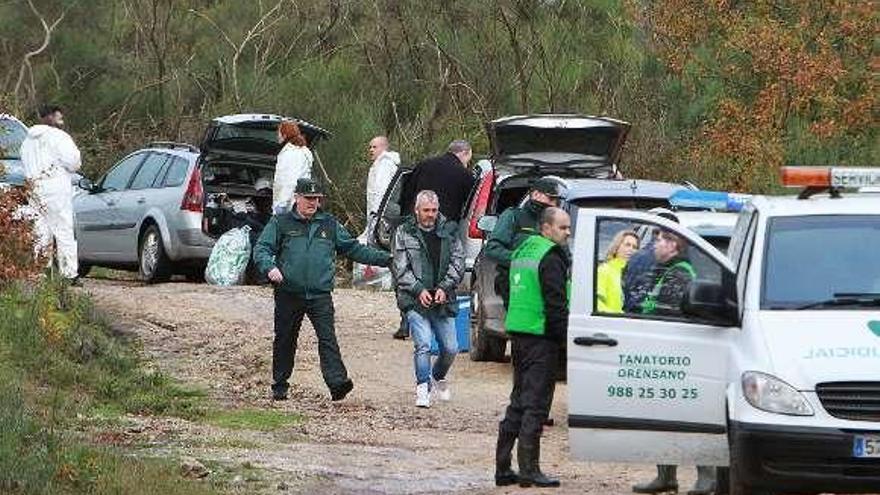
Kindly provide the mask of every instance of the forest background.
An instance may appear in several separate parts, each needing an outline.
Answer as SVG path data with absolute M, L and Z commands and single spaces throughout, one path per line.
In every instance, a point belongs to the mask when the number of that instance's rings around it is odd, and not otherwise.
M 95 178 L 129 152 L 154 139 L 197 143 L 209 119 L 223 114 L 258 112 L 295 116 L 329 129 L 334 136 L 318 149 L 336 188 L 330 202 L 343 202 L 361 223 L 368 139 L 386 133 L 407 164 L 442 151 L 450 139 L 471 139 L 478 157 L 489 153 L 483 123 L 505 115 L 544 112 L 575 112 L 616 117 L 634 124 L 620 165 L 626 176 L 692 182 L 704 188 L 764 193 L 778 188 L 777 169 L 783 165 L 879 165 L 877 78 L 880 68 L 877 1 L 870 0 L 485 0 L 325 0 L 0 0 L 0 112 L 13 113 L 32 125 L 38 104 L 51 101 L 65 107 L 68 127 L 84 152 L 85 175 Z

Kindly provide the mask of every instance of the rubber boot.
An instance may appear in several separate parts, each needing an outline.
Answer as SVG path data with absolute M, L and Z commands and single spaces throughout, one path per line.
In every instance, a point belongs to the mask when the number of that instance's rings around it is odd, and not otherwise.
M 496 449 L 496 455 L 495 482 L 496 486 L 507 486 L 512 485 L 518 482 L 519 478 L 516 472 L 511 469 L 512 456 L 512 452 L 517 436 L 517 432 L 508 432 L 499 427 Z
M 526 439 L 520 438 L 517 447 L 517 456 L 520 470 L 519 481 L 519 487 L 526 487 L 535 486 L 540 487 L 560 487 L 560 482 L 558 479 L 549 477 L 540 471 L 540 437 Z
M 658 493 L 673 492 L 677 493 L 678 489 L 678 485 L 676 475 L 676 465 L 657 465 L 657 477 L 650 482 L 633 486 L 632 491 L 636 493 Z
M 697 466 L 697 473 L 698 477 L 692 489 L 687 492 L 688 495 L 710 495 L 715 492 L 716 486 L 716 471 L 714 466 Z

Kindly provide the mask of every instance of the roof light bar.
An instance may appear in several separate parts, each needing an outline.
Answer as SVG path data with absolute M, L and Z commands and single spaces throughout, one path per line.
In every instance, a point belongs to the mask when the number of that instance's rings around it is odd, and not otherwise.
M 880 167 L 820 167 L 788 166 L 781 168 L 782 184 L 787 187 L 815 187 L 852 188 L 880 186 Z
M 740 211 L 751 196 L 744 194 L 733 194 L 725 192 L 682 190 L 673 194 L 669 199 L 670 205 L 677 208 L 697 208 L 730 211 Z

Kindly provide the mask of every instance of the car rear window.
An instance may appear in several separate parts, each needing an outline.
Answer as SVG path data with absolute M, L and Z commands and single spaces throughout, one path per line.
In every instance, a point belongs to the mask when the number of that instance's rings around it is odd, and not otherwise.
M 570 203 L 582 208 L 605 208 L 622 209 L 647 210 L 658 207 L 670 208 L 668 200 L 661 198 L 627 197 L 591 197 L 589 198 L 577 198 L 570 201 Z
M 497 137 L 500 155 L 510 155 L 547 152 L 558 153 L 568 153 L 603 157 L 609 155 L 616 145 L 620 133 L 619 129 L 610 127 L 606 129 L 591 129 L 587 131 L 579 128 L 563 129 L 558 128 L 548 129 L 543 129 L 527 126 L 509 125 L 497 128 Z
M 181 185 L 186 178 L 189 163 L 185 159 L 178 157 L 174 157 L 171 162 L 163 182 L 163 187 L 176 187 Z

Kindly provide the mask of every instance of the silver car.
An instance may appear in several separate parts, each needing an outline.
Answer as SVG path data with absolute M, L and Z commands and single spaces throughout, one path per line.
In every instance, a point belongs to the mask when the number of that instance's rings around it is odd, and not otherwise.
M 80 185 L 88 191 L 74 198 L 75 227 L 81 276 L 86 275 L 94 265 L 129 270 L 137 269 L 142 280 L 151 283 L 168 280 L 172 274 L 179 273 L 192 278 L 199 278 L 214 241 L 202 233 L 202 189 L 197 166 L 199 150 L 191 145 L 161 142 L 153 143 L 126 156 L 111 168 L 94 184 L 86 179 Z
M 295 120 L 311 145 L 331 135 L 326 130 L 298 119 L 268 114 L 235 114 L 215 118 L 208 124 L 199 148 L 186 144 L 164 142 L 154 143 L 125 157 L 94 184 L 86 180 L 80 183 L 88 191 L 74 198 L 75 226 L 79 252 L 80 275 L 85 276 L 93 265 L 138 271 L 141 279 L 148 283 L 166 281 L 174 274 L 182 274 L 191 279 L 200 279 L 216 238 L 237 225 L 238 213 L 245 211 L 256 193 L 254 187 L 259 178 L 273 178 L 277 154 L 281 146 L 276 139 L 276 130 L 281 119 Z

